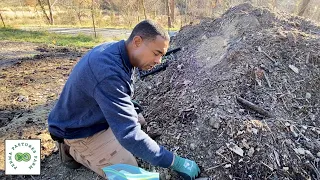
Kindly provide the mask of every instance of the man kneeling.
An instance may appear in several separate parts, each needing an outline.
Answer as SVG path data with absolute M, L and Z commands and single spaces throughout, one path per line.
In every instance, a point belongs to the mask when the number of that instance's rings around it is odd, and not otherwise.
M 166 52 L 169 46 L 169 37 L 167 32 L 157 24 L 149 20 L 145 20 L 136 25 L 128 39 L 113 43 L 105 43 L 94 48 L 90 51 L 76 64 L 69 77 L 58 100 L 48 117 L 49 130 L 54 140 L 58 140 L 60 157 L 64 165 L 71 168 L 78 168 L 81 164 L 96 172 L 103 177 L 107 177 L 101 168 L 114 164 L 124 164 L 137 165 L 134 155 L 156 166 L 173 169 L 186 179 L 194 179 L 200 172 L 198 165 L 193 161 L 175 155 L 164 147 L 159 145 L 144 132 L 141 129 L 141 125 L 138 120 L 138 115 L 131 100 L 131 96 L 133 93 L 132 79 L 134 66 L 144 70 L 150 69 L 161 62 L 161 58 Z

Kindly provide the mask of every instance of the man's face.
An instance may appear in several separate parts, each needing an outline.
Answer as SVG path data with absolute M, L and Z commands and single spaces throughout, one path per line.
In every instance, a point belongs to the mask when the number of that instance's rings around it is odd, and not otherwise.
M 169 45 L 169 41 L 158 35 L 155 40 L 144 40 L 139 36 L 134 37 L 133 41 L 135 49 L 134 50 L 134 56 L 135 66 L 143 70 L 148 70 L 153 68 L 156 64 L 160 64 L 162 56 L 167 52 Z

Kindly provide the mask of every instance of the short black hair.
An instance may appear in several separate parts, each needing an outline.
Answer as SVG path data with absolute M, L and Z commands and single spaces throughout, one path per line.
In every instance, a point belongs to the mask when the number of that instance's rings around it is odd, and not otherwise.
M 170 40 L 170 36 L 169 36 L 167 31 L 162 27 L 158 24 L 150 20 L 146 20 L 142 21 L 135 26 L 132 32 L 127 41 L 127 42 L 131 42 L 135 36 L 139 36 L 144 40 L 148 40 L 152 41 L 155 40 L 158 35 L 159 35 L 165 39 L 168 40 Z

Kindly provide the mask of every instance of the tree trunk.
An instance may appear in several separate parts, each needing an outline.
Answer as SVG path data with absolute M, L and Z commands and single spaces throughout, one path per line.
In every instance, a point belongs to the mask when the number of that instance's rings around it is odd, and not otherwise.
M 156 3 L 154 3 L 153 10 L 153 19 L 156 19 L 157 15 L 157 11 L 158 9 Z
M 140 0 L 137 0 L 137 12 L 138 16 L 137 17 L 139 23 L 140 21 L 140 7 L 139 3 L 140 5 Z
M 80 25 L 82 25 L 82 18 L 81 20 L 82 14 L 82 9 L 81 11 L 82 7 L 82 3 L 84 3 L 82 1 L 78 3 L 78 7 L 77 12 L 76 10 L 77 15 Z
M 43 13 L 47 20 L 50 25 L 51 23 L 51 21 L 45 10 L 44 6 L 41 1 L 42 0 L 38 0 L 38 2 L 43 12 Z
M 170 15 L 170 9 L 169 0 L 165 0 L 166 12 L 168 19 L 168 28 L 171 28 L 172 27 Z
M 184 22 L 186 24 L 187 24 L 187 20 L 188 8 L 188 0 L 185 0 L 185 14 L 183 15 L 185 15 L 184 19 L 185 17 Z
M 299 4 L 301 4 L 299 8 L 298 6 L 298 16 L 302 16 L 304 13 L 306 9 L 308 4 L 309 4 L 310 0 L 302 0 L 302 2 L 301 0 Z
M 92 0 L 91 12 L 93 25 L 94 33 L 95 39 L 97 37 L 96 32 L 95 24 L 94 13 L 94 0 Z
M 171 14 L 170 12 L 171 22 L 174 23 L 175 21 L 175 0 L 170 0 L 170 10 Z
M 144 14 L 145 19 L 147 19 L 146 11 L 145 4 L 144 0 L 141 0 L 141 2 Z
M 2 16 L 2 15 L 0 11 L 0 17 L 4 27 L 6 27 L 5 23 Z
M 52 6 L 50 0 L 47 0 L 48 5 L 49 9 L 50 17 L 50 24 L 53 25 L 54 23 L 53 15 L 52 10 Z

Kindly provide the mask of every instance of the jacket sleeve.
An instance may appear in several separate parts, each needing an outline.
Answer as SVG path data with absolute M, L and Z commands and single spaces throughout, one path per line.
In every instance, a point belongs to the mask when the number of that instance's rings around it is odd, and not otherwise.
M 95 88 L 94 92 L 94 96 L 99 106 L 103 112 L 106 119 L 109 125 L 115 136 L 119 142 L 122 146 L 133 154 L 154 165 L 166 168 L 170 166 L 173 160 L 173 153 L 169 151 L 162 146 L 160 146 L 143 131 L 141 130 L 141 126 L 138 122 L 138 117 L 133 105 L 131 101 L 131 97 L 129 95 L 130 90 L 128 84 L 121 78 L 117 76 L 111 76 L 101 81 Z

